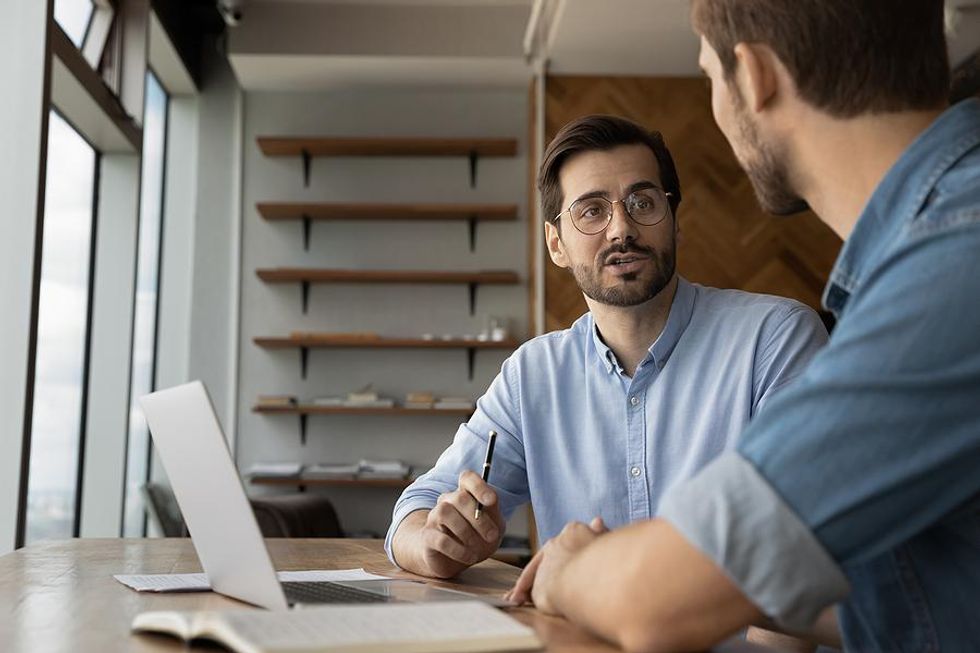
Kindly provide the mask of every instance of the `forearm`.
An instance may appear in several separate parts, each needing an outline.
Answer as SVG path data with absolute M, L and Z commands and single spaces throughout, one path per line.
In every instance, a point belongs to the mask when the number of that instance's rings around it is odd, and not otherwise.
M 668 523 L 661 519 L 632 525 L 601 537 L 578 553 L 557 577 L 553 601 L 560 613 L 629 651 L 688 650 L 706 648 L 761 617 L 760 613 L 710 560 L 693 547 Z

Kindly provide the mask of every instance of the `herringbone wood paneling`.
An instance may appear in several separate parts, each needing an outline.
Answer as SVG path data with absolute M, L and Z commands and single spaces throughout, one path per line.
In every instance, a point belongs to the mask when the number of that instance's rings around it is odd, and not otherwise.
M 545 138 L 548 143 L 562 125 L 586 114 L 601 113 L 620 115 L 662 132 L 675 159 L 684 197 L 679 212 L 678 268 L 681 274 L 692 281 L 721 288 L 736 288 L 791 297 L 818 308 L 822 289 L 840 247 L 841 240 L 812 213 L 786 218 L 775 218 L 760 211 L 751 186 L 710 114 L 710 92 L 702 79 L 549 76 L 546 83 Z M 547 262 L 544 294 L 547 330 L 565 328 L 587 309 L 571 274 Z

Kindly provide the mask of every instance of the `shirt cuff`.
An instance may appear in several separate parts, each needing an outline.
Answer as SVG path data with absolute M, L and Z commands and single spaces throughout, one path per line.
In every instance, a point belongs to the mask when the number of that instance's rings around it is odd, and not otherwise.
M 720 456 L 694 477 L 672 488 L 662 502 L 659 516 L 670 522 L 691 543 L 714 561 L 759 609 L 785 627 L 801 629 L 811 626 L 823 608 L 846 597 L 851 587 L 840 568 L 802 521 L 781 498 L 750 462 L 733 451 Z
M 391 524 L 387 532 L 384 545 L 384 549 L 390 561 L 401 569 L 394 557 L 392 549 L 392 544 L 394 535 L 401 523 L 409 514 L 418 510 L 431 510 L 436 504 L 426 498 L 418 497 L 406 501 L 396 509 L 393 515 Z

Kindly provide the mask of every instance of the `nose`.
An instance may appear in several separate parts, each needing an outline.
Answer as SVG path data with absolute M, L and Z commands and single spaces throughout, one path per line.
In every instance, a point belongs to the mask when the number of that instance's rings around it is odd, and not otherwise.
M 617 201 L 612 204 L 612 216 L 609 224 L 605 232 L 606 238 L 611 242 L 635 240 L 637 235 L 636 225 L 626 211 L 625 204 L 621 201 Z

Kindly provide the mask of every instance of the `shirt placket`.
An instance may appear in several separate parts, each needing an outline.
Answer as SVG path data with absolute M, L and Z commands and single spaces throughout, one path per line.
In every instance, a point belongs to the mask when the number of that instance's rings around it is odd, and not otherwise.
M 626 401 L 627 443 L 627 464 L 624 472 L 627 477 L 629 504 L 629 517 L 631 522 L 650 518 L 649 472 L 646 462 L 646 407 L 647 389 L 651 380 L 651 375 L 637 373 L 627 387 Z

